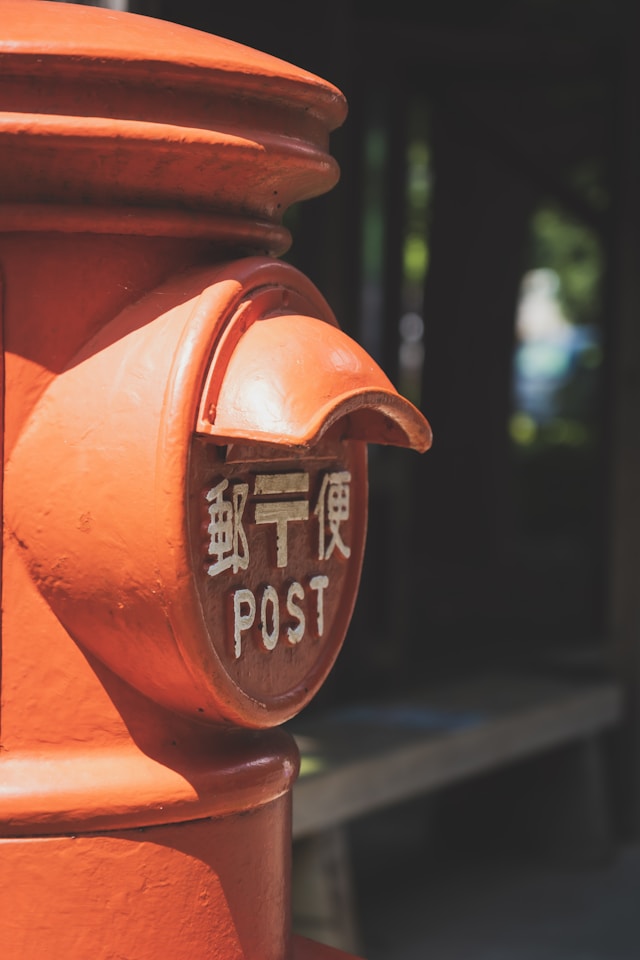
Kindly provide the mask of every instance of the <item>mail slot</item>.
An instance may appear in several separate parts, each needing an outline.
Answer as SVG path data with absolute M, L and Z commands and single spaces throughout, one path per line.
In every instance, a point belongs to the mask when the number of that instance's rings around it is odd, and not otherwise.
M 325 956 L 325 950 L 292 938 L 289 917 L 290 795 L 298 761 L 294 743 L 279 727 L 312 699 L 339 655 L 357 594 L 367 528 L 367 443 L 428 449 L 430 426 L 356 342 L 343 333 L 323 296 L 303 274 L 278 258 L 290 241 L 281 219 L 288 204 L 331 188 L 338 171 L 328 152 L 328 135 L 344 118 L 344 100 L 337 89 L 300 69 L 222 39 L 152 19 L 77 5 L 0 0 L 0 233 L 5 381 L 3 502 L 2 745 L 0 756 L 0 899 L 3 904 L 3 957 L 12 960 L 101 957 L 279 960 Z

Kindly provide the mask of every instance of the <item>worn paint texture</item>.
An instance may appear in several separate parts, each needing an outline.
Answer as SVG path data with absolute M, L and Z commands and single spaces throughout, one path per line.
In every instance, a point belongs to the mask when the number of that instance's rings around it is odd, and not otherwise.
M 345 119 L 345 99 L 332 85 L 272 57 L 222 39 L 149 18 L 81 5 L 0 0 L 0 262 L 4 372 L 1 743 L 0 748 L 0 906 L 3 960 L 218 958 L 222 960 L 323 960 L 340 954 L 291 935 L 289 910 L 290 796 L 299 761 L 292 739 L 276 727 L 301 709 L 319 688 L 340 651 L 356 595 L 366 529 L 366 443 L 391 443 L 423 450 L 431 443 L 429 426 L 358 346 L 340 331 L 328 305 L 306 277 L 276 259 L 291 242 L 281 218 L 290 204 L 330 189 L 339 173 L 327 150 L 329 133 Z

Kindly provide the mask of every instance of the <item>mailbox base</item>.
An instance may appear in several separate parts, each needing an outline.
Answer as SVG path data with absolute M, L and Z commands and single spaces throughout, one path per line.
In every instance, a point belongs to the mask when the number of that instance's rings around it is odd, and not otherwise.
M 296 935 L 293 939 L 293 960 L 358 960 L 360 959 L 339 949 L 315 942 Z
M 131 960 L 201 960 L 283 960 L 290 955 L 289 865 L 290 861 L 290 798 L 288 794 L 266 805 L 233 816 L 96 834 L 5 839 L 0 842 L 0 901 L 2 905 L 2 960 L 82 960 L 124 956 Z M 324 955 L 304 951 L 296 953 L 296 960 L 324 960 Z

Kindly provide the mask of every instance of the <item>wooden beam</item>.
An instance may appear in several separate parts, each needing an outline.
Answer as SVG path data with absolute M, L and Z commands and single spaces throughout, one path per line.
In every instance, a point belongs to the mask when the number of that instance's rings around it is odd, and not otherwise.
M 302 771 L 293 793 L 293 838 L 297 839 L 334 826 L 367 813 L 549 749 L 589 737 L 614 725 L 620 717 L 621 699 L 619 686 L 611 682 L 574 684 L 527 676 L 494 675 L 452 684 L 396 703 L 382 703 L 327 712 L 313 719 L 291 721 L 290 727 L 302 753 Z

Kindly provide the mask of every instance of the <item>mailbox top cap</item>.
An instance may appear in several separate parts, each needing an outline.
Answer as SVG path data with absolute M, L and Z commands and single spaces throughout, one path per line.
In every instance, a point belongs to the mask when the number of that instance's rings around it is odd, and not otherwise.
M 342 421 L 344 437 L 373 443 L 411 448 L 424 453 L 431 445 L 431 428 L 420 411 L 397 392 L 385 374 L 362 347 L 337 327 L 314 317 L 287 314 L 265 318 L 251 324 L 240 337 L 217 383 L 211 383 L 203 404 L 198 432 L 207 433 L 221 442 L 253 441 L 309 449 L 338 421 Z
M 290 246 L 291 236 L 281 221 L 289 205 L 330 190 L 339 178 L 339 166 L 329 152 L 329 134 L 343 123 L 347 110 L 344 95 L 330 83 L 287 62 L 228 39 L 155 18 L 83 4 L 30 0 L 0 0 L 0 123 L 4 145 L 0 158 L 0 219 L 2 228 L 100 233 L 206 237 L 235 251 L 280 255 Z
M 121 80 L 130 79 L 151 86 L 157 83 L 204 88 L 211 94 L 217 89 L 258 100 L 282 100 L 318 117 L 330 131 L 341 125 L 346 115 L 346 101 L 341 92 L 330 83 L 285 61 L 231 40 L 164 20 L 111 9 L 43 0 L 0 0 L 0 17 L 3 27 L 0 42 L 0 68 L 4 74 L 33 73 L 42 76 L 52 69 L 57 76 L 90 75 Z

